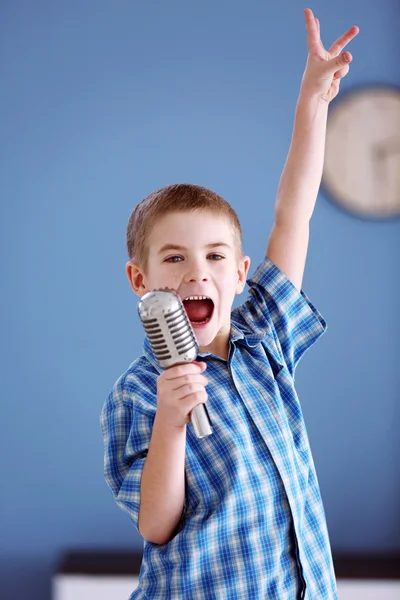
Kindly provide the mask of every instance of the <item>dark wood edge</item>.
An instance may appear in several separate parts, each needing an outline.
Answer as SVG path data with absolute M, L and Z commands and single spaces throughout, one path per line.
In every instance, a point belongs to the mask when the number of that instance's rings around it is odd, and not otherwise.
M 111 576 L 116 575 L 137 575 L 140 570 L 142 559 L 142 553 L 138 552 L 113 550 L 81 550 L 67 552 L 62 555 L 56 570 L 56 574 L 78 574 Z
M 89 550 L 67 551 L 62 555 L 55 569 L 55 574 L 114 576 L 123 575 L 127 576 L 139 574 L 143 553 L 124 550 Z M 336 579 L 385 579 L 395 580 L 400 579 L 400 553 L 372 554 L 334 554 L 333 557 Z
M 338 579 L 357 579 L 370 580 L 375 579 L 396 580 L 400 580 L 400 553 L 390 553 L 388 554 L 333 554 L 333 558 L 336 577 Z

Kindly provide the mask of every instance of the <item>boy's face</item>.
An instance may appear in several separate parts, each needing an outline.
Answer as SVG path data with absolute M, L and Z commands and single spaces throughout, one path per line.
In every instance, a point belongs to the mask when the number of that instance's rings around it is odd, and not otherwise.
M 137 265 L 129 261 L 126 266 L 126 272 L 132 288 L 137 295 L 141 296 L 151 290 L 168 287 L 176 290 L 182 300 L 194 295 L 208 296 L 213 300 L 214 306 L 212 317 L 205 325 L 197 327 L 192 324 L 201 352 L 209 352 L 227 359 L 230 328 L 230 316 L 235 295 L 241 293 L 244 288 L 251 259 L 247 256 L 242 257 L 237 265 L 233 233 L 229 221 L 224 217 L 203 211 L 198 213 L 186 212 L 169 213 L 157 222 L 150 234 L 149 247 L 148 273 L 144 274 Z M 181 249 L 162 249 L 165 244 L 174 244 L 184 247 Z M 207 245 L 217 242 L 228 244 L 207 248 Z

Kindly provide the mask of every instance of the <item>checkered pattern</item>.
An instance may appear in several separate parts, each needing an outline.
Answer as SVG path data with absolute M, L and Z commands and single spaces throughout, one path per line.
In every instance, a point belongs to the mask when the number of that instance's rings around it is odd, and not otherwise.
M 248 300 L 231 312 L 231 329 L 228 361 L 209 353 L 199 353 L 198 358 L 207 362 L 208 394 L 207 406 L 213 427 L 213 435 L 198 439 L 191 424 L 187 424 L 185 465 L 186 495 L 182 518 L 174 536 L 167 544 L 159 545 L 144 540 L 143 557 L 138 586 L 129 600 L 337 600 L 336 583 L 324 510 L 301 407 L 294 386 L 295 369 L 301 357 L 326 330 L 326 322 L 304 293 L 299 291 L 269 258 L 265 258 L 248 281 L 249 288 Z M 105 477 L 118 505 L 128 514 L 137 530 L 140 498 L 140 480 L 148 449 L 156 410 L 156 381 L 162 370 L 157 363 L 146 335 L 142 354 L 115 383 L 103 407 L 101 421 L 105 450 L 104 467 Z

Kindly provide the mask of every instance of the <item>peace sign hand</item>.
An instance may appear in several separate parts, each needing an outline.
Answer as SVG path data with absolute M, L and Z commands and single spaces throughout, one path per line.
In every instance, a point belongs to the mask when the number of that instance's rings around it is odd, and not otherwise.
M 346 76 L 350 68 L 349 64 L 352 60 L 352 55 L 348 51 L 341 53 L 343 49 L 359 32 L 359 28 L 355 26 L 352 27 L 332 44 L 328 52 L 324 47 L 320 38 L 320 26 L 319 21 L 313 14 L 311 9 L 306 8 L 304 11 L 307 33 L 308 55 L 306 67 L 303 75 L 301 87 L 301 94 L 309 96 L 318 96 L 329 103 L 338 94 L 341 79 Z

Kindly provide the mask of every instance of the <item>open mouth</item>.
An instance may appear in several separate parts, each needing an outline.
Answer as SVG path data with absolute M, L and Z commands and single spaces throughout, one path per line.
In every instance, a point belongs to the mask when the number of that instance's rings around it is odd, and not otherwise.
M 192 327 L 195 327 L 193 328 L 204 326 L 208 324 L 211 320 L 213 316 L 214 312 L 214 306 L 212 310 L 212 311 L 209 317 L 208 317 L 204 320 L 200 321 L 196 321 L 190 320 Z
M 202 299 L 200 300 L 184 300 L 183 303 L 187 314 L 192 326 L 194 327 L 205 326 L 212 319 L 214 312 L 214 302 L 210 299 Z

